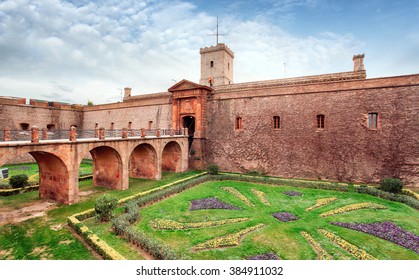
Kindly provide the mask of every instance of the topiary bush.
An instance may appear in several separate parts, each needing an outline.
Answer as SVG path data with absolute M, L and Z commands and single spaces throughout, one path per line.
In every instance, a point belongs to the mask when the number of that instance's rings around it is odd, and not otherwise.
M 379 188 L 381 190 L 393 193 L 400 193 L 402 192 L 403 184 L 401 180 L 396 178 L 383 178 L 381 181 Z
M 113 216 L 113 211 L 116 207 L 118 203 L 118 199 L 115 197 L 109 194 L 105 194 L 97 198 L 95 202 L 95 210 L 97 219 L 102 222 L 106 222 L 110 220 Z
M 214 164 L 210 164 L 209 166 L 208 164 L 207 170 L 208 174 L 213 175 L 217 175 L 219 171 L 219 167 L 218 166 Z
M 11 186 L 15 189 L 24 187 L 28 185 L 28 176 L 25 174 L 17 174 L 19 175 L 15 175 L 11 177 L 10 176 L 9 182 Z

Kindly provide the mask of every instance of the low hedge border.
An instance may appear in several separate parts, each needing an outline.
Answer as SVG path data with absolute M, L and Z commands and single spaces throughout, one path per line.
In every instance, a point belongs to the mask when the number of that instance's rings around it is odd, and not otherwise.
M 321 189 L 341 191 L 348 191 L 352 189 L 351 185 L 344 183 L 333 182 L 321 181 L 312 181 L 297 179 L 288 179 L 277 177 L 270 177 L 253 175 L 249 175 L 233 173 L 220 172 L 219 175 L 213 175 L 213 180 L 217 180 L 221 181 L 226 180 L 231 180 L 248 182 L 265 184 L 272 185 L 284 185 L 294 187 L 304 187 L 308 188 Z
M 93 247 L 95 251 L 101 255 L 104 259 L 111 260 L 125 260 L 125 258 L 116 251 L 105 242 L 96 236 L 88 227 L 83 225 L 83 223 L 78 220 L 75 216 L 70 216 L 72 217 L 68 217 L 68 223 L 87 243 Z
M 34 185 L 32 186 L 27 186 L 22 188 L 10 189 L 0 189 L 0 196 L 11 196 L 15 195 L 32 191 L 39 190 L 39 185 Z M 86 175 L 88 176 L 79 177 L 79 181 L 85 181 L 93 178 L 93 175 Z

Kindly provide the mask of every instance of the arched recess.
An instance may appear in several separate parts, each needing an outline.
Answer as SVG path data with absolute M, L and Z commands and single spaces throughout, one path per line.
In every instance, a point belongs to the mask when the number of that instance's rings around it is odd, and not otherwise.
M 162 156 L 162 171 L 180 172 L 181 170 L 181 159 L 182 153 L 180 145 L 176 142 L 174 141 L 170 141 L 172 142 L 167 143 L 163 149 Z
M 66 165 L 60 158 L 55 155 L 51 153 L 39 151 L 31 152 L 30 153 L 36 161 L 39 167 L 39 193 L 41 198 L 47 198 L 62 203 L 67 204 L 71 203 L 72 195 L 69 195 L 74 192 L 70 184 L 69 174 L 68 169 Z
M 122 189 L 122 162 L 121 157 L 118 152 L 114 149 L 110 147 L 106 146 L 100 146 L 90 150 L 93 161 L 93 182 L 94 186 L 102 186 L 114 189 Z
M 156 179 L 157 171 L 157 154 L 155 149 L 152 145 L 148 144 L 140 144 L 132 151 L 129 162 L 130 177 L 139 178 Z

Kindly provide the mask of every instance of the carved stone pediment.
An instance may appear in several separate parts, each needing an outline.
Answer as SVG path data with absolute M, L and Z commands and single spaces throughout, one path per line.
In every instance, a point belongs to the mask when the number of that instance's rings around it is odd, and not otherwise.
M 169 92 L 184 91 L 200 89 L 204 89 L 208 91 L 212 91 L 213 89 L 209 87 L 192 82 L 184 79 L 184 80 L 181 81 L 177 83 L 168 89 Z

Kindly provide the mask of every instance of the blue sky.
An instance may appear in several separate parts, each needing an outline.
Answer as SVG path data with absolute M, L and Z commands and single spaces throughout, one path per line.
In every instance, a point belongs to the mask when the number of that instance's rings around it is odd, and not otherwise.
M 216 1 L 194 0 L 187 1 L 123 0 L 90 1 L 86 0 L 1 0 L 0 7 L 0 96 L 17 96 L 84 104 L 91 99 L 95 104 L 121 101 L 120 89 L 129 86 L 133 88 L 133 94 L 139 94 L 165 91 L 176 81 L 183 79 L 199 82 L 199 48 L 215 44 L 215 38 L 207 35 L 215 33 L 216 17 L 220 17 L 220 32 L 229 34 L 219 39 L 235 51 L 234 78 L 235 83 L 300 76 L 352 71 L 352 55 L 365 52 L 365 67 L 369 78 L 419 73 L 419 1 L 364 1 L 288 0 Z

